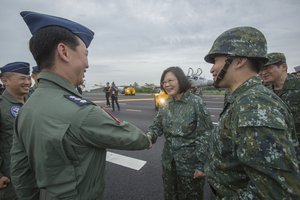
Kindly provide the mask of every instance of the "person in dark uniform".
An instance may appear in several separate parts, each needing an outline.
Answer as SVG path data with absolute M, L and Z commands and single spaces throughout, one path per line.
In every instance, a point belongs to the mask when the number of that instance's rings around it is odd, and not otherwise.
M 11 179 L 10 172 L 10 150 L 12 146 L 14 122 L 19 110 L 25 102 L 25 97 L 29 92 L 31 82 L 29 63 L 21 62 L 14 62 L 6 65 L 1 68 L 1 80 L 6 88 L 1 97 L 0 98 L 0 200 L 12 200 L 17 199 L 16 194 L 10 180 Z
M 75 88 L 84 82 L 84 74 L 88 67 L 88 48 L 93 38 L 94 33 L 89 29 L 75 22 L 59 17 L 28 11 L 22 11 L 21 15 L 28 26 L 32 34 L 29 44 L 30 50 L 37 64 L 41 70 L 38 87 L 22 108 L 16 120 L 13 144 L 11 151 L 11 178 L 17 194 L 20 199 L 40 200 L 40 189 L 45 190 L 47 199 L 65 199 L 80 200 L 84 199 L 95 200 L 102 200 L 105 183 L 105 177 L 106 149 L 136 150 L 149 148 L 151 143 L 143 131 L 128 122 L 116 120 L 98 106 L 89 100 L 83 98 Z
M 115 105 L 114 107 L 115 102 L 118 108 L 118 111 L 120 111 L 120 107 L 118 101 L 118 94 L 119 90 L 118 92 L 118 87 L 116 86 L 114 82 L 112 82 L 112 84 L 109 90 L 110 96 L 111 96 L 112 106 L 112 111 L 115 111 Z
M 105 92 L 106 102 L 106 106 L 109 107 L 110 107 L 110 102 L 109 97 L 110 99 L 110 85 L 109 84 L 111 83 L 107 82 L 105 87 L 103 88 L 103 92 Z

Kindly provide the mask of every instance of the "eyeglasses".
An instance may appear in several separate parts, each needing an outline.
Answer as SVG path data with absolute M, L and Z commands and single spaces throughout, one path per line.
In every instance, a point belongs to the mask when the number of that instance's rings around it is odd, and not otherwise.
M 169 80 L 163 81 L 162 80 L 161 85 L 164 85 L 168 83 L 169 84 L 173 83 L 173 82 L 177 80 L 175 79 L 171 79 Z

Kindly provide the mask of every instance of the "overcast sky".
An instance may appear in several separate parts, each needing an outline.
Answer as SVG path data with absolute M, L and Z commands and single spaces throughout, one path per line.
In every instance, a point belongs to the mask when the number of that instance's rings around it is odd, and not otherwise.
M 300 65 L 300 0 L 294 0 L 54 0 L 48 1 L 26 0 L 1 0 L 0 14 L 1 24 L 0 28 L 1 38 L 0 67 L 10 62 L 21 61 L 29 62 L 32 66 L 36 64 L 28 49 L 28 41 L 31 36 L 30 32 L 19 13 L 25 10 L 38 12 L 63 17 L 85 25 L 95 32 L 95 36 L 89 48 L 89 68 L 86 74 L 87 85 L 102 84 L 113 81 L 118 85 L 137 83 L 141 85 L 148 83 L 158 84 L 163 70 L 170 66 L 181 66 L 186 73 L 189 67 L 195 68 L 202 67 L 205 78 L 210 79 L 212 78 L 209 72 L 211 65 L 205 62 L 203 58 L 207 54 L 216 38 L 226 30 L 238 26 L 254 26 L 263 32 L 267 39 L 269 52 L 284 52 L 287 58 L 288 71 L 293 72 L 295 66 Z

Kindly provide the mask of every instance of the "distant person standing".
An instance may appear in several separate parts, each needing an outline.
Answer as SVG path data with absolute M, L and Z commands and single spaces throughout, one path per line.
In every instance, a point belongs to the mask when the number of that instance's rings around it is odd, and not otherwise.
M 1 75 L 0 75 L 2 83 L 4 84 L 6 88 L 2 95 L 0 99 L 0 200 L 13 200 L 17 199 L 17 197 L 10 179 L 11 179 L 11 175 L 10 170 L 11 166 L 10 155 L 10 150 L 12 146 L 14 125 L 15 120 L 18 114 L 19 110 L 25 102 L 25 96 L 29 93 L 31 82 L 29 63 L 21 62 L 13 62 L 15 63 L 10 63 L 1 68 Z
M 109 101 L 110 95 L 110 84 L 111 83 L 107 82 L 105 87 L 103 88 L 103 92 L 105 92 L 106 102 L 106 106 L 109 107 L 110 107 L 110 99 Z
M 112 104 L 112 111 L 116 111 L 115 110 L 114 104 L 115 102 L 118 108 L 118 111 L 120 111 L 120 107 L 118 101 L 118 88 L 113 81 L 112 84 L 109 91 L 110 91 L 110 93 Z

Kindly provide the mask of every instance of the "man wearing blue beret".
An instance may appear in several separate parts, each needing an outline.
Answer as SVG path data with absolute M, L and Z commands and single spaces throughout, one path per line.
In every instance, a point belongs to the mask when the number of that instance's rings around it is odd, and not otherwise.
M 32 12 L 25 11 L 20 13 L 33 35 L 29 43 L 30 50 L 37 64 L 41 70 L 39 77 L 39 85 L 23 107 L 17 118 L 13 144 L 11 152 L 12 170 L 11 168 L 12 179 L 17 195 L 23 200 L 39 200 L 39 189 L 45 189 L 48 199 L 67 199 L 78 200 L 82 199 L 95 200 L 102 200 L 104 188 L 104 176 L 106 157 L 106 148 L 130 150 L 146 149 L 151 146 L 150 140 L 142 131 L 132 124 L 115 119 L 109 115 L 92 102 L 83 98 L 75 88 L 83 82 L 84 74 L 88 67 L 88 48 L 93 38 L 94 33 L 87 28 L 77 23 L 63 18 Z
M 31 79 L 29 73 L 29 64 L 24 62 L 13 62 L 15 63 L 10 63 L 0 68 L 1 72 L 0 76 L 2 82 L 5 86 L 5 90 L 0 98 L 0 200 L 12 200 L 17 199 L 13 186 L 10 182 L 10 151 L 12 144 L 13 138 L 13 134 L 14 122 L 19 110 L 25 101 L 25 97 L 29 92 L 31 84 Z

